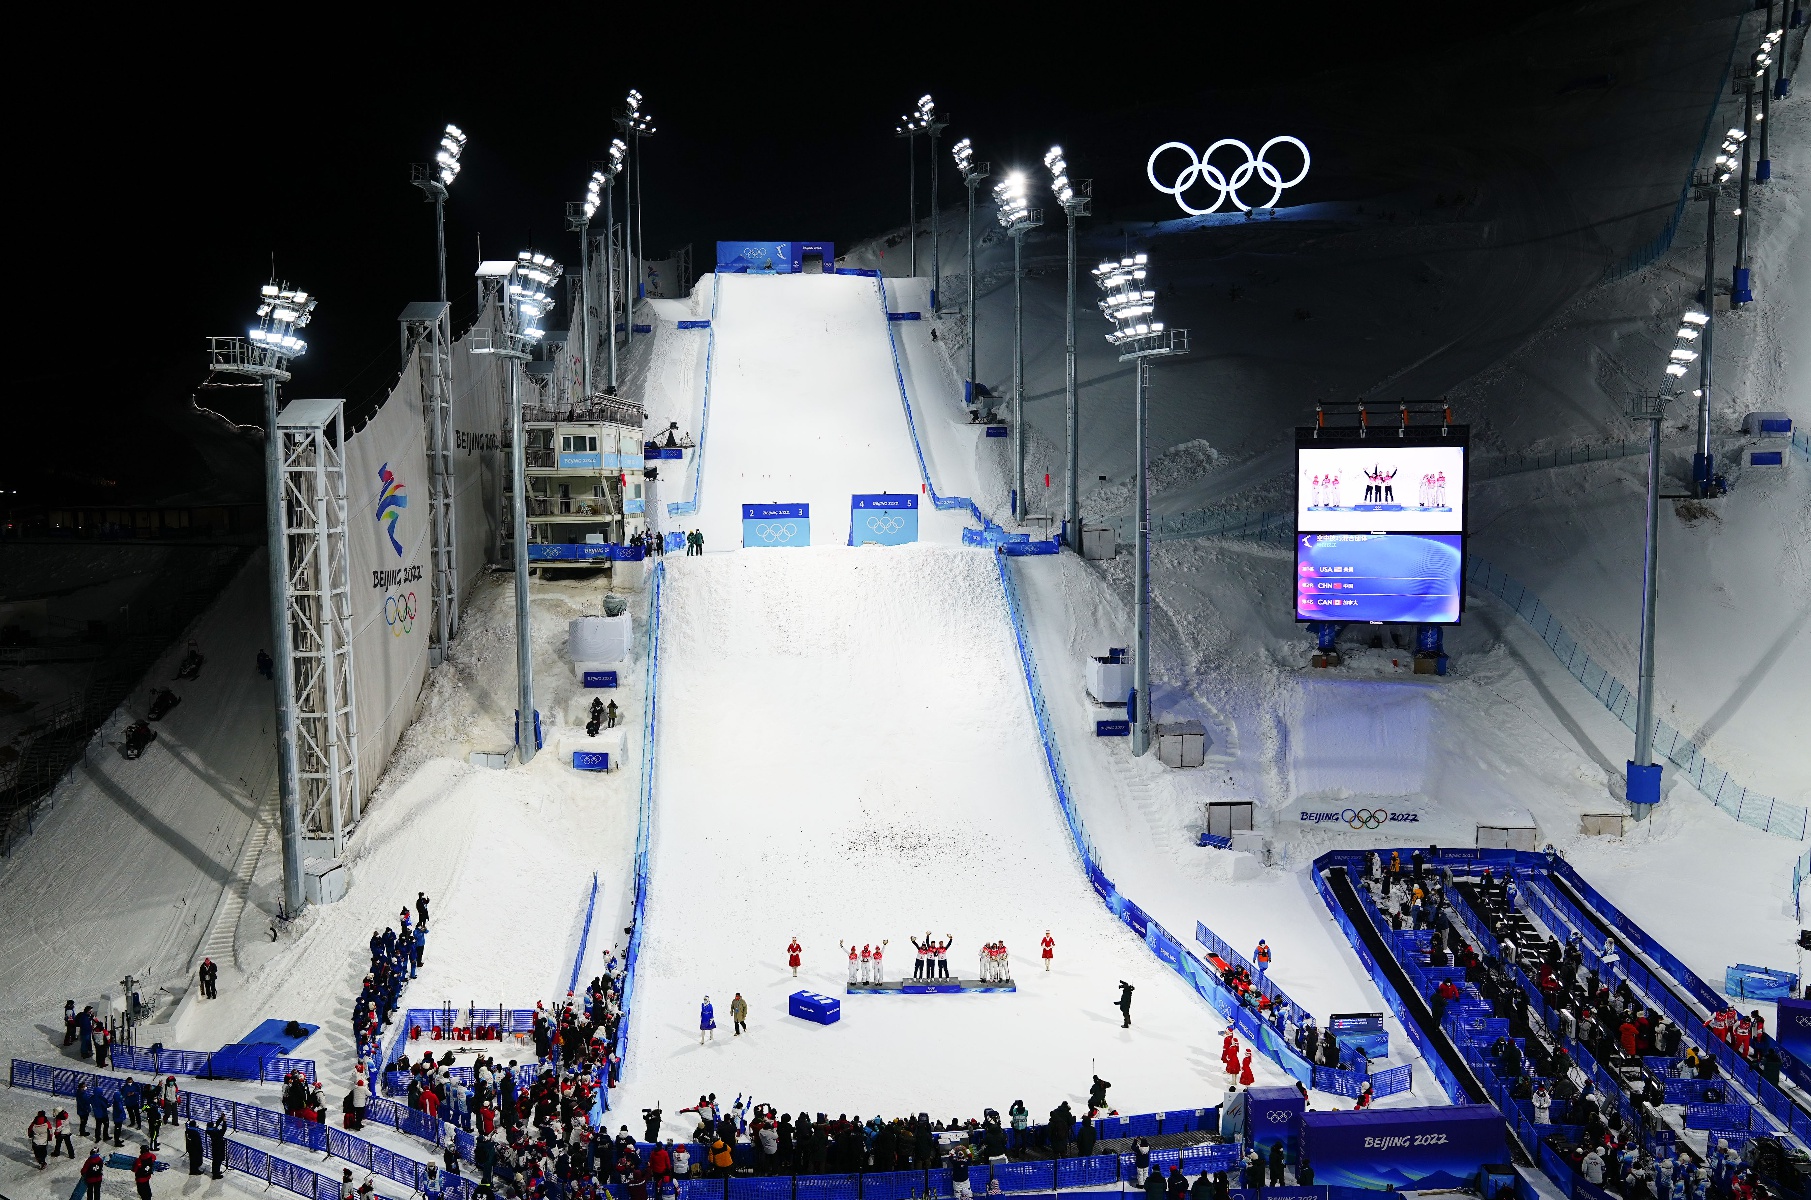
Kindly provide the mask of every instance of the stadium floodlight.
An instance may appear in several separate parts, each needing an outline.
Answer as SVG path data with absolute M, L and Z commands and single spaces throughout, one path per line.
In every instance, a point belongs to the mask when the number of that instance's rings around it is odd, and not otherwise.
M 1655 620 L 1657 608 L 1658 507 L 1660 482 L 1660 432 L 1666 406 L 1675 396 L 1672 392 L 1636 396 L 1630 403 L 1630 417 L 1649 424 L 1645 533 L 1634 753 L 1626 763 L 1625 793 L 1637 820 L 1646 818 L 1660 798 L 1661 767 L 1653 762 L 1652 742 L 1655 725 L 1653 710 L 1655 659 Z M 1674 375 L 1673 367 L 1669 365 L 1668 374 Z
M 305 291 L 274 279 L 261 287 L 255 312 L 256 322 L 244 336 L 209 338 L 209 369 L 216 372 L 258 380 L 263 386 L 265 434 L 266 536 L 276 728 L 285 911 L 293 918 L 306 905 L 293 678 L 293 642 L 289 628 L 288 538 L 285 530 L 282 452 L 278 429 L 278 384 L 290 379 L 289 364 L 307 352 L 307 343 L 299 332 L 309 325 L 318 300 Z
M 617 348 L 615 336 L 616 266 L 616 251 L 614 239 L 613 204 L 614 182 L 624 168 L 628 145 L 619 137 L 612 140 L 606 160 L 594 165 L 590 195 L 601 192 L 605 229 L 603 294 L 606 300 L 598 306 L 606 328 L 607 362 L 607 388 L 611 394 L 615 394 L 618 384 Z M 587 338 L 587 351 L 592 340 Z
M 615 118 L 616 125 L 623 134 L 631 139 L 632 154 L 629 159 L 629 176 L 625 183 L 625 205 L 624 240 L 625 352 L 632 343 L 634 330 L 633 311 L 640 287 L 638 262 L 645 262 L 645 234 L 641 193 L 642 171 L 640 151 L 641 140 L 657 132 L 651 117 L 642 107 L 644 98 L 638 89 L 630 88 L 624 105 Z
M 575 329 L 580 352 L 580 372 L 583 395 L 592 396 L 592 371 L 593 341 L 590 325 L 591 307 L 589 255 L 589 224 L 603 200 L 603 193 L 610 180 L 603 171 L 594 169 L 588 182 L 584 201 L 567 204 L 567 228 L 580 234 L 580 302 Z
M 1052 194 L 1066 215 L 1066 305 L 1065 350 L 1066 448 L 1063 538 L 1075 549 L 1080 550 L 1079 482 L 1079 412 L 1075 323 L 1077 256 L 1077 218 L 1090 213 L 1091 181 L 1083 181 L 1078 185 L 1069 178 L 1067 165 L 1061 146 L 1057 144 L 1046 153 L 1044 162 L 1051 175 Z
M 967 215 L 966 226 L 967 254 L 966 258 L 967 286 L 968 393 L 965 403 L 979 407 L 978 383 L 976 373 L 977 299 L 974 227 L 976 189 L 991 175 L 991 164 L 975 162 L 971 140 L 965 136 L 953 147 L 952 155 L 964 182 L 967 194 Z
M 1148 415 L 1148 367 L 1151 359 L 1188 353 L 1187 330 L 1168 330 L 1155 317 L 1155 289 L 1149 285 L 1149 256 L 1142 252 L 1103 262 L 1092 273 L 1103 294 L 1100 307 L 1113 326 L 1106 339 L 1120 350 L 1120 359 L 1135 366 L 1135 470 L 1133 689 L 1127 703 L 1134 755 L 1148 751 L 1154 714 L 1150 698 L 1150 626 L 1151 622 Z
M 933 269 L 932 309 L 936 309 L 940 280 L 939 239 L 937 229 L 937 138 L 948 123 L 937 116 L 933 97 L 927 93 L 920 97 L 912 111 L 902 115 L 894 136 L 907 139 L 909 166 L 908 177 L 908 225 L 909 273 L 916 277 L 917 267 L 916 234 L 917 230 L 915 168 L 916 162 L 915 145 L 917 136 L 926 135 L 930 138 L 931 163 L 931 207 L 933 246 Z
M 411 182 L 424 192 L 424 201 L 433 203 L 436 208 L 436 223 L 439 299 L 444 304 L 447 299 L 445 237 L 444 232 L 444 208 L 448 189 L 462 170 L 461 157 L 468 138 L 457 125 L 448 123 L 444 128 L 432 163 L 419 163 L 411 165 Z
M 1011 507 L 1012 515 L 1022 521 L 1026 513 L 1025 463 L 1027 446 L 1023 419 L 1024 365 L 1023 342 L 1023 242 L 1025 234 L 1042 224 L 1042 212 L 1030 209 L 1028 177 L 1021 171 L 1012 171 L 994 188 L 999 222 L 1014 241 L 1013 295 L 1014 299 L 1013 384 L 1011 404 L 1012 455 L 1014 463 Z
M 1683 322 L 1689 325 L 1701 328 L 1708 323 L 1709 318 L 1705 313 L 1695 310 L 1690 310 L 1682 318 Z

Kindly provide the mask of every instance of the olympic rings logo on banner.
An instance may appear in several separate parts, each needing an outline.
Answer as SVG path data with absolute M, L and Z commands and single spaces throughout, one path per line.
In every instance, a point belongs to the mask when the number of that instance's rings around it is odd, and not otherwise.
M 1347 808 L 1341 814 L 1341 819 L 1353 829 L 1376 829 L 1389 820 L 1390 814 L 1386 809 L 1359 809 Z
M 761 522 L 755 525 L 755 533 L 765 543 L 771 545 L 788 543 L 798 535 L 798 527 L 794 522 L 774 523 Z
M 1250 210 L 1237 193 L 1255 177 L 1262 185 L 1272 187 L 1274 193 L 1267 203 L 1258 207 L 1274 208 L 1285 190 L 1302 182 L 1310 170 L 1310 155 L 1305 143 L 1291 136 L 1271 137 L 1254 156 L 1249 146 L 1237 139 L 1224 138 L 1215 142 L 1200 156 L 1186 143 L 1171 141 L 1160 145 L 1147 160 L 1147 177 L 1154 188 L 1161 193 L 1173 196 L 1182 210 L 1193 217 L 1217 212 L 1228 199 L 1241 212 Z M 1301 169 L 1293 178 L 1285 180 L 1275 166 L 1267 161 L 1268 151 L 1280 144 L 1292 145 L 1300 151 L 1303 159 Z M 1170 185 L 1161 184 L 1155 172 L 1156 160 L 1167 150 L 1178 150 L 1188 156 L 1189 162 Z M 1198 182 L 1220 192 L 1213 204 L 1206 208 L 1192 207 L 1183 195 Z M 1246 159 L 1227 174 L 1211 163 L 1211 159 L 1222 147 L 1236 147 Z
M 413 623 L 417 615 L 417 605 L 415 592 L 392 596 L 387 596 L 385 600 L 385 616 L 393 636 L 401 636 L 412 631 Z
M 888 534 L 897 532 L 902 529 L 905 522 L 904 516 L 897 512 L 875 512 L 867 514 L 867 524 L 870 531 L 879 534 Z
M 1293 1113 L 1288 1110 L 1280 1110 L 1272 1109 L 1267 1112 L 1267 1119 L 1274 1124 L 1283 1124 L 1288 1122 L 1293 1118 Z

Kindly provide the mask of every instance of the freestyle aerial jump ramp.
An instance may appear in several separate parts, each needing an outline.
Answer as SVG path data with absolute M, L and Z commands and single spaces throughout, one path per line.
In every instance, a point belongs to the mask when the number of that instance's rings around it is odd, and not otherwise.
M 707 537 L 704 558 L 668 557 L 662 618 L 657 783 L 652 804 L 649 880 L 626 1074 L 612 1106 L 632 1108 L 757 1085 L 757 1099 L 827 1111 L 965 1111 L 995 1103 L 1008 1080 L 1030 1099 L 1086 1090 L 1091 1057 L 1103 1075 L 1154 1107 L 1190 1105 L 1224 1086 L 1217 1017 L 1095 897 L 1054 798 L 993 556 L 954 545 L 846 547 L 851 495 L 918 490 L 921 479 L 875 281 L 844 276 L 725 277 L 719 301 L 711 420 L 697 524 Z M 874 996 L 845 992 L 847 945 L 884 944 L 889 979 L 910 978 L 914 937 L 953 941 L 951 974 L 974 975 L 983 943 L 1003 940 L 1014 957 L 1015 992 Z M 744 503 L 811 504 L 812 547 L 726 551 L 740 544 Z M 788 996 L 801 989 L 845 997 L 840 1021 L 829 1027 L 787 1016 Z M 954 542 L 968 513 L 919 507 L 923 539 Z M 1129 1031 L 1115 1008 L 1121 979 L 1137 986 Z M 1036 946 L 1047 928 L 1058 941 L 1054 970 L 1043 971 Z M 938 1070 L 935 1048 L 961 1046 L 962 1071 Z M 749 1005 L 749 1030 L 737 1037 L 729 1013 L 738 993 Z M 700 1006 L 709 996 L 719 1026 L 701 1046 Z M 784 949 L 796 936 L 804 964 L 794 977 Z
M 713 327 L 711 411 L 697 513 L 675 516 L 675 525 L 703 530 L 707 553 L 741 546 L 743 505 L 809 505 L 812 545 L 846 544 L 852 495 L 921 492 L 921 476 L 903 408 L 883 311 L 872 278 L 830 275 L 722 276 Z M 963 514 L 935 512 L 927 500 L 919 512 L 921 540 L 959 542 Z

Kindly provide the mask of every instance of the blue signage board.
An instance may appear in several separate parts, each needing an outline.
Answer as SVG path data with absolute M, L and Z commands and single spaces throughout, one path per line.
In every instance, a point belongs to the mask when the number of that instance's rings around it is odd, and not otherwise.
M 744 547 L 810 546 L 809 503 L 776 504 L 746 504 L 742 506 Z
M 604 455 L 599 451 L 560 451 L 558 455 L 558 466 L 560 470 L 602 470 L 604 465 Z
M 605 543 L 531 543 L 529 547 L 529 559 L 534 562 L 587 561 L 641 561 L 647 552 L 644 547 Z
M 609 752 L 577 750 L 573 752 L 573 765 L 575 769 L 587 771 L 596 771 L 600 772 L 609 770 Z
M 789 1015 L 824 1025 L 833 1024 L 840 1020 L 840 1001 L 836 998 L 802 990 L 789 995 L 788 1008 Z
M 1300 533 L 1296 534 L 1297 619 L 1430 624 L 1454 624 L 1460 620 L 1463 583 L 1463 535 L 1458 533 Z
M 1246 1093 L 1246 1134 L 1248 1142 L 1267 1158 L 1270 1145 L 1280 1141 L 1284 1147 L 1285 1162 L 1298 1162 L 1302 1119 L 1306 1105 L 1301 1094 L 1295 1087 L 1259 1086 L 1249 1088 Z
M 799 269 L 795 262 L 794 242 L 741 241 L 718 241 L 717 246 L 717 271 L 747 273 L 792 273 Z
M 1797 999 L 1782 999 L 1777 1002 L 1777 1026 L 1775 1037 L 1781 1049 L 1806 1066 L 1811 1066 L 1811 1000 Z
M 649 460 L 683 460 L 684 451 L 683 447 L 661 447 L 651 442 L 644 446 L 644 459 Z
M 1382 1013 L 1364 1014 L 1332 1014 L 1327 1023 L 1327 1030 L 1342 1045 L 1361 1051 L 1368 1058 L 1374 1059 L 1387 1057 L 1389 1050 L 1389 1035 L 1384 1026 Z
M 1508 1162 L 1507 1126 L 1502 1115 L 1491 1105 L 1452 1106 L 1348 1111 L 1310 1111 L 1301 1116 L 1305 1150 L 1314 1167 L 1317 1185 L 1405 1191 L 1472 1187 L 1483 1165 Z
M 918 496 L 914 494 L 886 494 L 852 495 L 849 545 L 898 545 L 912 543 L 918 541 Z
M 989 424 L 986 428 L 985 436 L 989 438 L 1003 438 L 1007 437 L 1009 432 L 1007 427 L 1003 425 L 993 424 Z
M 587 688 L 618 688 L 618 673 L 614 670 L 587 670 L 582 673 L 582 687 Z
M 624 500 L 624 512 L 628 515 L 644 514 L 645 510 L 645 499 L 632 497 Z
M 1100 719 L 1095 722 L 1096 737 L 1130 737 L 1130 721 L 1126 720 Z

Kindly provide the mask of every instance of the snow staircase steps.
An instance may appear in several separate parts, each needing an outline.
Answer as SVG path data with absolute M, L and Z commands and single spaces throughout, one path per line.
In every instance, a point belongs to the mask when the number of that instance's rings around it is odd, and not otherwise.
M 270 842 L 276 822 L 275 790 L 271 788 L 272 803 L 260 806 L 243 843 L 230 881 L 226 886 L 198 951 L 197 962 L 203 957 L 237 964 L 235 955 L 236 933 L 262 853 Z

